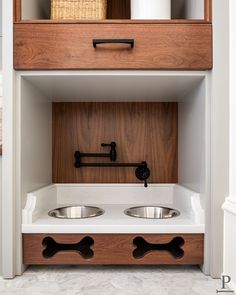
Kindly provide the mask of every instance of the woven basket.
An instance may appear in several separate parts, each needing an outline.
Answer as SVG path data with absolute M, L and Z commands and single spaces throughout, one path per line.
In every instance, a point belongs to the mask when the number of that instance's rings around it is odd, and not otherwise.
M 51 19 L 69 20 L 73 20 L 77 19 L 82 20 L 99 20 L 106 19 L 107 7 L 107 0 L 51 0 Z

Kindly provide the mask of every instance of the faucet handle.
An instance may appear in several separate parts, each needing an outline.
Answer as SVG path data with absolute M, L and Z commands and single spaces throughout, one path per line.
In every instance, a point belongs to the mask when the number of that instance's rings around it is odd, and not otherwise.
M 150 174 L 150 169 L 148 167 L 146 162 L 141 162 L 143 163 L 140 163 L 136 169 L 135 174 L 138 179 L 142 181 L 144 181 L 144 187 L 145 187 L 149 186 L 147 184 L 147 179 L 149 178 Z
M 116 151 L 116 143 L 114 142 L 109 143 L 111 144 L 102 143 L 101 146 L 104 147 L 109 147 L 107 146 L 111 147 L 110 154 L 110 160 L 112 161 L 116 161 L 117 154 Z

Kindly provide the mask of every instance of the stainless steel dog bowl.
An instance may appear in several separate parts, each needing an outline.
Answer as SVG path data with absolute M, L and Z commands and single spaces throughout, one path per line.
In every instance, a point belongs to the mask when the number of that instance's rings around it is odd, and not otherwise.
M 105 211 L 102 209 L 98 207 L 88 206 L 70 206 L 66 207 L 63 207 L 54 209 L 49 212 L 48 215 L 52 217 L 64 219 L 74 219 L 89 218 L 99 216 L 103 214 L 104 214 Z
M 137 207 L 132 207 L 125 210 L 124 213 L 129 216 L 138 218 L 155 219 L 163 219 L 172 218 L 177 216 L 181 213 L 177 210 L 169 208 L 164 207 L 152 206 L 139 206 Z

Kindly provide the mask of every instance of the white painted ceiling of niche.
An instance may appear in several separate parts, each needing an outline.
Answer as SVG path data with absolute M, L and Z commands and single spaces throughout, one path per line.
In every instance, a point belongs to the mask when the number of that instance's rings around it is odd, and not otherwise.
M 103 75 L 83 74 L 79 75 L 73 74 L 43 75 L 23 75 L 23 79 L 27 80 L 31 84 L 39 90 L 46 96 L 54 101 L 137 101 L 177 101 L 182 99 L 186 94 L 190 92 L 202 82 L 204 78 L 204 75 L 195 75 L 197 76 L 185 75 L 181 76 L 171 75 L 137 74 L 137 72 L 134 74 L 102 74 Z

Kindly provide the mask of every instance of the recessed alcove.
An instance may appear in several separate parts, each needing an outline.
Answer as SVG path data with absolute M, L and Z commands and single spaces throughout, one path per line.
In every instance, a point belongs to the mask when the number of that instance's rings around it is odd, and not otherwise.
M 32 260 L 30 256 L 32 245 L 24 242 L 24 264 L 76 263 L 93 264 L 114 263 L 115 259 L 113 249 L 120 249 L 120 246 L 111 248 L 105 241 L 107 233 L 126 248 L 119 257 L 127 255 L 126 263 L 132 264 L 185 263 L 201 264 L 203 260 L 203 233 L 208 243 L 210 237 L 205 229 L 205 221 L 209 213 L 210 143 L 210 101 L 207 72 L 105 71 L 34 71 L 17 73 L 17 84 L 18 94 L 16 98 L 17 137 L 16 148 L 18 161 L 17 166 L 19 183 L 18 192 L 21 196 L 22 216 L 22 231 L 25 241 L 34 239 L 34 244 L 37 249 Z M 109 152 L 99 145 L 103 142 L 109 143 L 114 140 L 117 142 L 117 162 L 147 161 L 151 171 L 147 189 L 135 176 L 134 168 L 104 168 L 90 167 L 74 168 L 74 153 L 76 149 L 86 153 Z M 48 216 L 50 210 L 69 204 L 81 204 L 98 206 L 104 210 L 104 214 L 90 220 L 62 220 Z M 125 209 L 139 204 L 157 204 L 176 209 L 180 212 L 179 216 L 170 220 L 149 220 L 130 217 L 124 214 Z M 73 240 L 68 247 L 67 236 L 81 233 L 94 238 L 94 246 L 90 249 L 95 252 L 93 259 L 82 258 L 76 249 L 81 239 Z M 134 234 L 143 237 L 147 242 L 138 241 L 135 253 Z M 132 239 L 123 243 L 121 232 L 127 239 L 127 234 L 133 234 Z M 55 240 L 47 240 L 47 245 L 42 245 L 43 239 L 49 236 Z M 145 239 L 143 234 L 154 234 L 152 239 Z M 52 233 L 59 234 L 62 240 L 53 238 Z M 94 158 L 93 162 L 110 160 Z M 169 235 L 159 240 L 160 233 Z M 102 247 L 98 246 L 101 239 Z M 190 246 L 197 250 L 191 251 Z M 96 232 L 99 238 L 93 236 Z M 125 262 L 119 258 L 119 263 Z
M 19 97 L 17 107 L 19 136 L 17 142 L 18 148 L 21 152 L 19 168 L 21 172 L 21 191 L 24 207 L 26 193 L 53 182 L 67 183 L 71 182 L 78 183 L 92 182 L 97 183 L 135 183 L 139 182 L 135 177 L 132 169 L 111 170 L 91 168 L 82 168 L 81 172 L 77 172 L 73 165 L 73 156 L 74 148 L 87 148 L 82 152 L 101 152 L 100 144 L 105 140 L 113 141 L 111 129 L 113 121 L 117 120 L 113 115 L 118 113 L 125 118 L 122 122 L 123 126 L 116 125 L 115 134 L 125 133 L 132 134 L 132 123 L 134 131 L 131 143 L 127 145 L 122 138 L 126 140 L 127 136 L 119 136 L 118 149 L 120 160 L 125 161 L 134 160 L 133 153 L 137 161 L 148 160 L 153 178 L 149 178 L 151 183 L 178 183 L 201 194 L 202 207 L 205 207 L 209 186 L 208 180 L 209 176 L 209 98 L 205 73 L 197 72 L 178 72 L 174 73 L 166 72 L 159 73 L 146 71 L 109 72 L 104 71 L 92 72 L 81 71 L 67 72 L 51 72 L 20 72 L 18 76 Z M 109 113 L 113 108 L 107 109 L 108 113 L 101 109 L 108 106 L 117 105 L 115 113 Z M 66 147 L 72 143 L 76 143 L 70 153 L 66 152 Z M 136 126 L 134 118 L 141 122 L 140 129 L 141 137 Z M 88 119 L 82 125 L 82 130 L 78 124 L 81 117 Z M 92 127 L 97 125 L 97 131 L 86 127 L 93 121 Z M 56 105 L 60 106 L 55 120 L 55 109 Z M 142 130 L 145 120 L 149 121 L 146 127 Z M 92 107 L 99 104 L 98 112 Z M 152 116 L 148 115 L 147 109 L 152 110 Z M 82 116 L 81 106 L 87 114 Z M 70 178 L 65 177 L 71 168 Z M 77 108 L 77 120 L 73 115 Z M 132 152 L 132 147 L 136 145 L 136 151 Z M 92 134 L 87 133 L 95 132 L 94 141 Z M 130 125 L 125 129 L 125 123 Z M 157 112 L 155 119 L 155 107 Z

